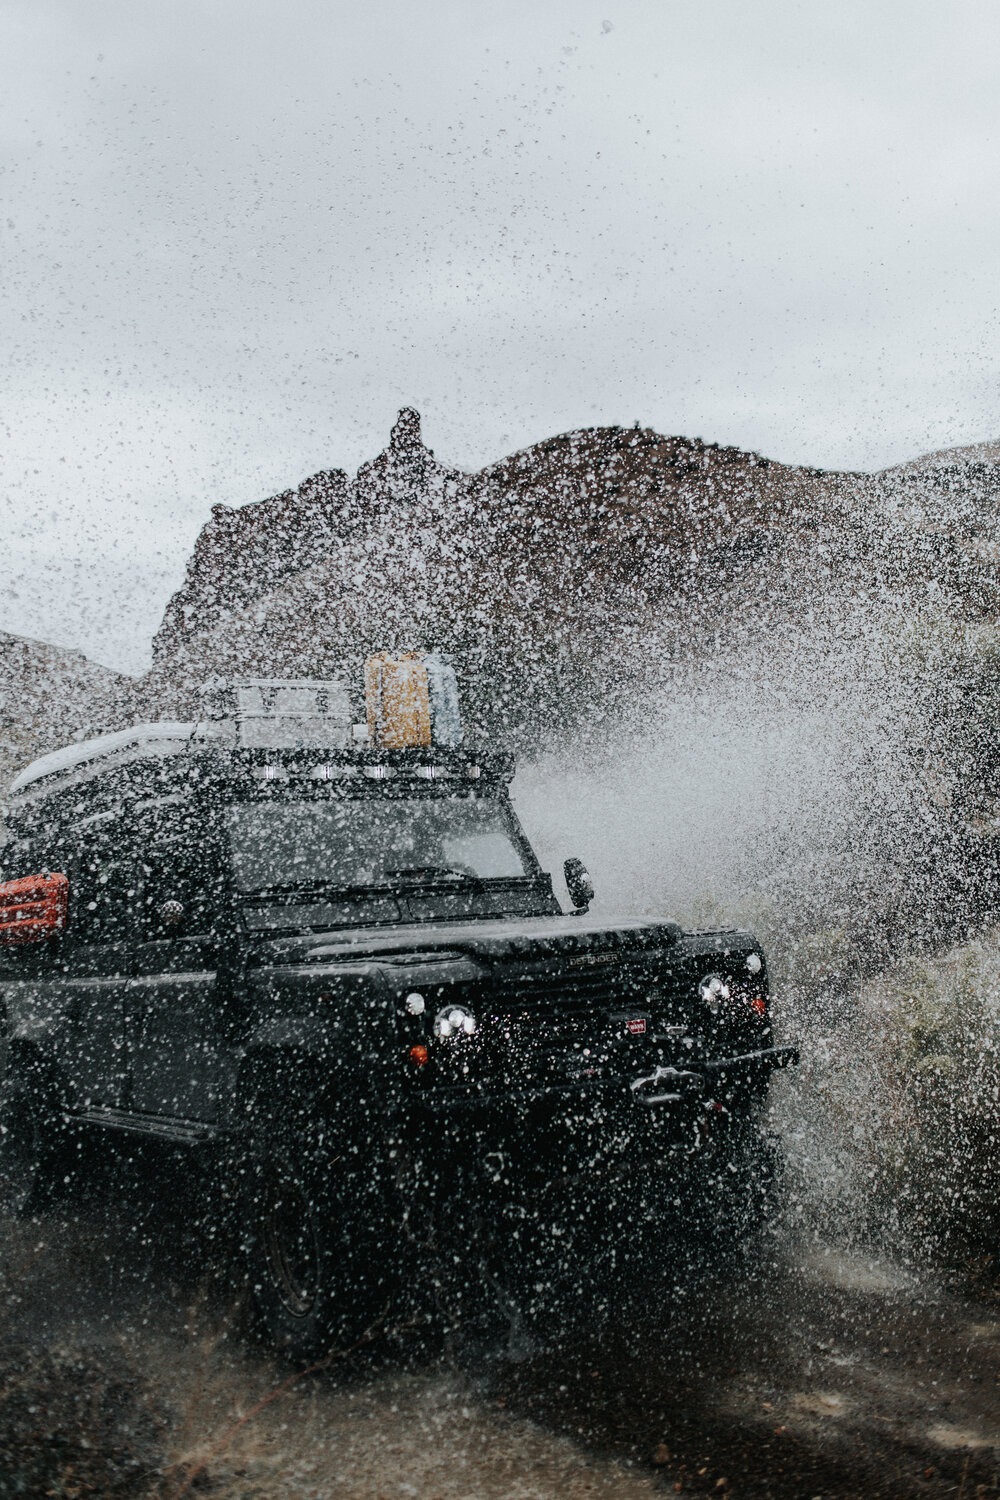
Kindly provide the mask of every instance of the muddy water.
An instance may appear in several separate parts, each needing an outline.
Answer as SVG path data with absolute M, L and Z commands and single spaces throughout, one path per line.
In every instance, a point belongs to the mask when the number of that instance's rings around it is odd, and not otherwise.
M 68 1370 L 86 1369 L 88 1383 L 131 1384 L 137 1409 L 154 1413 L 156 1461 L 127 1493 L 173 1497 L 199 1493 L 230 1497 L 497 1497 L 636 1496 L 664 1494 L 798 1497 L 1000 1495 L 1000 1299 L 944 1286 L 885 1255 L 821 1246 L 814 1229 L 768 1236 L 725 1270 L 679 1270 L 673 1285 L 636 1282 L 625 1290 L 620 1318 L 589 1335 L 576 1307 L 572 1335 L 522 1343 L 518 1357 L 469 1362 L 454 1355 L 404 1306 L 393 1313 L 367 1350 L 303 1379 L 248 1339 L 222 1263 L 210 1242 L 190 1229 L 191 1188 L 175 1174 L 150 1182 L 148 1168 L 36 1221 L 4 1227 L 3 1345 L 50 1349 Z
M 149 1155 L 105 1173 L 37 1220 L 0 1226 L 0 1365 L 9 1350 L 45 1350 L 53 1361 L 34 1398 L 37 1443 L 48 1443 L 51 1422 L 90 1430 L 95 1406 L 113 1407 L 111 1477 L 138 1447 L 135 1471 L 124 1487 L 79 1488 L 71 1454 L 62 1488 L 4 1489 L 6 1388 L 0 1369 L 0 1498 L 13 1493 L 129 1495 L 178 1500 L 185 1494 L 261 1500 L 329 1497 L 537 1497 L 616 1496 L 879 1497 L 1000 1495 L 1000 1285 L 944 1276 L 915 1260 L 886 1204 L 873 1204 L 869 1176 L 879 1120 L 878 1076 L 866 1054 L 856 995 L 819 1006 L 787 1006 L 782 1025 L 807 1037 L 802 1068 L 774 1079 L 771 1122 L 782 1138 L 788 1163 L 787 1205 L 781 1223 L 724 1266 L 685 1259 L 665 1281 L 634 1267 L 613 1318 L 588 1328 L 586 1285 L 565 1317 L 486 1359 L 462 1354 L 443 1338 L 419 1292 L 390 1311 L 367 1348 L 303 1379 L 251 1340 L 229 1263 L 213 1238 L 201 1177 L 179 1161 Z M 52 1378 L 82 1389 L 53 1403 Z
M 508 1376 L 518 1406 L 557 1431 L 574 1431 L 602 1449 L 654 1463 L 679 1493 L 792 1496 L 995 1494 L 1000 1453 L 1000 1331 L 996 1307 L 954 1297 L 884 1261 L 785 1244 L 771 1264 L 762 1263 L 742 1279 L 709 1284 L 675 1300 L 654 1324 L 554 1358 L 536 1360 Z

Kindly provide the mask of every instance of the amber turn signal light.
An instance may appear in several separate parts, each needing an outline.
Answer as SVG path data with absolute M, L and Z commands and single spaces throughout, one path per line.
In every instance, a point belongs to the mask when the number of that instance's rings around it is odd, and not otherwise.
M 426 1066 L 429 1060 L 429 1048 L 424 1044 L 418 1043 L 413 1045 L 409 1049 L 408 1056 L 410 1063 L 419 1068 Z

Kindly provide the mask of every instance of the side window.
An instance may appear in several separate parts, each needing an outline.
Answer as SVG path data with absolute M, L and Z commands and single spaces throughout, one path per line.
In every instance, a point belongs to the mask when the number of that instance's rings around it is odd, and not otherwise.
M 140 906 L 139 935 L 148 938 L 180 934 L 203 934 L 213 926 L 219 907 L 219 881 L 213 877 L 214 864 L 209 850 L 186 841 L 161 842 L 143 851 L 139 865 Z M 168 903 L 176 903 L 171 911 Z
M 82 943 L 101 943 L 123 941 L 128 938 L 137 898 L 137 874 L 133 858 L 101 841 L 80 848 L 70 868 L 70 898 L 69 931 Z

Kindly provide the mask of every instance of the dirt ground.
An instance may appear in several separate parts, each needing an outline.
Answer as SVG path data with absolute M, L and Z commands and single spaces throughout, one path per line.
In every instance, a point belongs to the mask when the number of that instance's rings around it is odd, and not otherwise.
M 479 1363 L 456 1357 L 420 1324 L 420 1307 L 402 1308 L 364 1351 L 303 1378 L 249 1340 L 217 1254 L 188 1228 L 184 1197 L 142 1181 L 3 1229 L 0 1349 L 0 1495 L 139 1496 L 176 1500 L 186 1494 L 262 1500 L 399 1497 L 507 1500 L 671 1494 L 732 1497 L 891 1497 L 1000 1495 L 1000 1295 L 905 1270 L 890 1260 L 787 1238 L 766 1240 L 744 1266 L 724 1274 L 679 1272 L 673 1293 L 649 1292 L 638 1275 L 617 1322 L 588 1331 L 583 1286 L 572 1333 L 523 1342 L 516 1355 Z

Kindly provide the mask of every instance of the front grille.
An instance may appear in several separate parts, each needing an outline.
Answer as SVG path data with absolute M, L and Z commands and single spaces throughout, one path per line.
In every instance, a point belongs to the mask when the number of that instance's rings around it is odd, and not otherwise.
M 515 1016 L 493 1016 L 486 1018 L 476 1039 L 477 1047 L 469 1049 L 467 1082 L 479 1087 L 520 1090 L 542 1088 L 549 1084 L 616 1075 L 625 1068 L 624 1050 L 633 1050 L 631 1042 L 611 1035 L 608 1022 L 562 1022 L 522 1014 Z
M 432 1014 L 451 999 L 469 1007 L 480 1022 L 475 1036 L 435 1045 L 427 1083 L 483 1094 L 545 1091 L 549 1086 L 640 1078 L 659 1063 L 687 1069 L 715 1053 L 723 1055 L 759 1039 L 760 1024 L 755 1019 L 747 1039 L 736 1029 L 729 1008 L 714 1017 L 699 998 L 697 981 L 719 964 L 716 955 L 678 955 L 667 965 L 661 955 L 618 954 L 549 958 L 548 962 L 497 965 L 490 981 L 428 988 L 428 1008 Z
M 480 1022 L 475 1037 L 435 1047 L 435 1079 L 439 1087 L 453 1086 L 486 1094 L 543 1090 L 548 1086 L 637 1077 L 668 1056 L 683 1045 L 680 1032 L 690 1024 L 691 998 L 639 955 L 612 955 L 608 961 L 598 954 L 593 961 L 560 960 L 497 966 L 489 985 L 428 990 L 430 1006 L 444 1005 L 450 997 L 470 1007 Z M 627 1022 L 641 1019 L 646 1023 L 643 1031 L 630 1032 Z
M 473 1046 L 462 1048 L 468 1071 L 463 1075 L 467 1084 L 486 1089 L 529 1089 L 553 1083 L 622 1075 L 636 1070 L 638 1049 L 646 1047 L 647 1037 L 629 1035 L 624 1021 L 628 1014 L 644 1014 L 641 998 L 647 986 L 628 976 L 622 965 L 605 964 L 573 970 L 565 966 L 499 971 L 490 990 L 471 1000 L 480 1017 L 480 1029 Z
M 605 1017 L 609 1010 L 623 1008 L 635 995 L 638 986 L 619 967 L 603 966 L 577 971 L 554 969 L 527 971 L 498 977 L 489 1004 L 489 1011 L 497 1016 L 527 1014 L 534 1017 L 569 1021 Z

